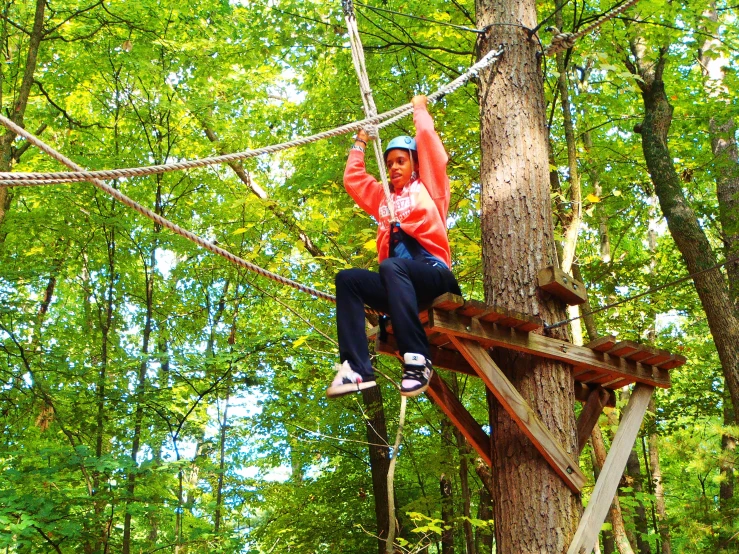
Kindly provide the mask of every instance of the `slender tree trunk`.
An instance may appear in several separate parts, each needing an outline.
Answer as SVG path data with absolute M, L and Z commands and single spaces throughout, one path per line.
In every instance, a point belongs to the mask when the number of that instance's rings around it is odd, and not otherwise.
M 637 447 L 635 444 L 627 461 L 626 471 L 632 491 L 629 495 L 633 497 L 634 506 L 635 542 L 639 554 L 651 554 L 651 548 L 647 538 L 649 531 L 649 524 L 644 504 L 640 498 L 643 493 L 643 476 L 640 465 Z
M 536 6 L 534 0 L 476 0 L 477 26 L 481 28 L 491 26 L 486 40 L 481 41 L 481 55 L 502 43 L 507 50 L 495 67 L 480 75 L 482 245 L 486 301 L 551 321 L 564 319 L 564 306 L 560 301 L 543 299 L 537 292 L 536 275 L 542 267 L 555 264 L 556 257 L 551 216 L 547 142 L 542 73 L 537 55 L 538 45 L 519 27 L 495 23 L 517 23 L 528 28 L 536 27 Z M 496 546 L 500 552 L 564 552 L 570 544 L 581 515 L 582 507 L 580 500 L 553 471 L 503 408 L 495 402 L 491 416 L 495 497 Z M 495 360 L 537 415 L 572 456 L 577 459 L 572 368 L 564 364 L 498 349 L 494 355 Z M 566 339 L 566 330 L 558 329 L 552 336 Z
M 46 0 L 36 0 L 34 23 L 29 37 L 28 50 L 22 81 L 18 90 L 13 110 L 9 117 L 12 121 L 20 126 L 24 126 L 24 117 L 36 68 L 39 48 L 44 36 L 43 30 Z M 16 137 L 15 133 L 7 130 L 0 141 L 0 171 L 9 171 L 12 165 L 13 157 L 13 142 Z M 1 229 L 12 200 L 12 194 L 8 187 L 0 186 L 0 245 L 4 240 L 5 233 Z
M 135 398 L 135 410 L 132 443 L 131 450 L 132 466 L 128 475 L 126 492 L 127 496 L 124 520 L 122 550 L 123 554 L 131 554 L 131 535 L 132 515 L 129 508 L 134 501 L 134 497 L 138 467 L 138 455 L 140 447 L 143 422 L 148 363 L 149 343 L 153 326 L 153 271 L 156 261 L 156 244 L 151 250 L 148 266 L 144 268 L 145 272 L 145 283 L 146 313 L 142 341 L 141 354 L 142 358 L 139 368 Z
M 730 259 L 739 256 L 739 149 L 736 138 L 737 127 L 733 116 L 722 120 L 712 116 L 709 122 L 712 150 L 714 156 L 713 169 L 716 176 L 716 189 L 725 258 Z M 719 104 L 729 102 L 731 97 L 724 82 L 726 68 L 731 62 L 725 55 L 706 55 L 707 51 L 720 47 L 719 39 L 711 37 L 706 40 L 698 53 L 706 82 L 706 95 Z M 734 529 L 735 513 L 731 506 L 734 493 L 735 480 L 734 453 L 736 446 L 736 437 L 725 433 L 722 437 L 722 454 L 720 464 L 720 470 L 723 478 L 720 483 L 720 509 L 724 520 L 721 531 Z M 739 319 L 739 260 L 726 264 L 729 287 L 730 302 L 734 309 L 735 316 Z M 736 413 L 737 405 L 725 401 L 723 412 L 724 425 L 728 427 L 736 424 Z M 711 0 L 702 16 L 714 22 L 719 21 L 715 0 Z M 722 536 L 720 541 L 725 544 L 727 537 Z
M 469 480 L 469 466 L 470 450 L 463 435 L 455 427 L 454 432 L 460 459 L 459 467 L 460 485 L 460 490 L 462 497 L 462 504 L 464 520 L 463 525 L 467 554 L 476 554 L 476 549 L 472 525 L 469 520 L 471 517 L 471 494 Z
M 568 166 L 569 197 L 572 208 L 570 212 L 566 214 L 562 258 L 560 266 L 565 273 L 571 273 L 571 268 L 574 262 L 578 235 L 582 220 L 582 196 L 578 166 L 576 138 L 572 116 L 572 108 L 570 100 L 570 88 L 568 74 L 568 68 L 566 64 L 566 52 L 556 53 L 556 62 L 559 75 L 557 83 L 563 120 L 566 142 Z M 563 17 L 561 11 L 557 11 L 555 17 L 556 24 L 559 28 L 563 28 Z M 564 0 L 556 0 L 555 4 L 558 9 L 564 4 Z
M 225 458 L 228 423 L 228 410 L 229 406 L 232 382 L 232 376 L 230 372 L 226 385 L 225 398 L 225 403 L 223 411 L 223 416 L 220 422 L 219 447 L 219 468 L 216 491 L 216 503 L 214 521 L 214 533 L 217 537 L 220 532 L 222 514 L 223 494 L 226 467 L 225 466 Z M 293 478 L 295 475 L 295 471 L 293 471 Z
M 649 428 L 649 456 L 652 482 L 654 487 L 655 505 L 658 531 L 660 538 L 660 554 L 672 554 L 671 544 L 670 529 L 667 520 L 664 485 L 662 479 L 661 465 L 659 458 L 659 448 L 658 443 L 659 437 L 656 426 L 653 421 Z M 653 397 L 649 403 L 648 413 L 656 413 L 656 405 Z
M 491 521 L 493 518 L 493 502 L 492 497 L 487 488 L 483 486 L 480 490 L 479 494 L 477 518 L 483 521 Z M 486 528 L 478 528 L 475 532 L 475 545 L 476 551 L 480 554 L 491 554 L 494 541 L 494 533 L 490 530 Z
M 378 542 L 378 554 L 385 554 L 385 542 L 388 536 L 389 507 L 388 498 L 387 477 L 390 461 L 387 431 L 381 391 L 380 387 L 373 387 L 362 392 L 363 403 L 365 408 L 367 436 L 371 469 Z
M 641 90 L 645 109 L 643 123 L 636 129 L 641 133 L 643 150 L 648 169 L 670 231 L 690 273 L 706 270 L 716 264 L 716 256 L 695 213 L 685 197 L 668 145 L 668 138 L 673 109 L 668 100 L 663 79 L 663 74 L 667 58 L 667 48 L 661 48 L 656 63 L 642 61 L 644 46 L 636 40 L 632 45 L 632 54 L 636 61 L 626 60 L 627 68 L 641 78 L 636 81 Z M 693 279 L 699 297 L 707 317 L 708 324 L 721 362 L 726 385 L 730 393 L 733 407 L 739 406 L 739 321 L 733 308 L 727 283 L 720 270 L 712 270 L 696 275 Z
M 104 455 L 105 432 L 106 396 L 107 372 L 110 357 L 109 353 L 110 335 L 113 326 L 113 322 L 116 273 L 116 236 L 115 228 L 111 228 L 109 231 L 104 229 L 107 249 L 107 285 L 104 297 L 104 304 L 98 312 L 101 337 L 100 365 L 95 386 L 96 407 L 95 426 L 95 457 L 99 459 Z M 93 508 L 97 517 L 101 517 L 106 507 L 106 502 L 100 498 L 103 486 L 99 475 L 96 471 L 93 482 Z M 102 531 L 102 539 L 103 551 L 107 552 L 110 531 L 113 523 L 110 520 Z M 85 553 L 99 551 L 99 544 L 85 542 Z
M 454 510 L 453 489 L 451 480 L 443 473 L 440 478 L 441 510 L 441 517 L 444 528 L 441 535 L 441 554 L 454 554 L 454 528 L 453 524 L 454 514 Z

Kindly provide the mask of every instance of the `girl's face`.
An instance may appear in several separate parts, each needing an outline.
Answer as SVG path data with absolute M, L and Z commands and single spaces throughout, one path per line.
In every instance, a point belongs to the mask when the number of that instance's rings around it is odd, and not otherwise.
M 413 165 L 410 152 L 403 149 L 392 149 L 388 154 L 386 160 L 386 165 L 389 179 L 395 191 L 397 192 L 410 182 L 411 177 L 413 170 Z

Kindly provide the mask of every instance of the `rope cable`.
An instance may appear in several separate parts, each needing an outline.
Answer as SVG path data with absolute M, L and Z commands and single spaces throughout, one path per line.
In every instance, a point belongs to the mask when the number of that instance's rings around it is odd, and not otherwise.
M 587 26 L 583 29 L 575 33 L 564 33 L 558 32 L 552 39 L 551 43 L 544 51 L 544 55 L 552 55 L 572 47 L 576 41 L 606 22 L 620 14 L 638 2 L 640 0 L 627 0 L 627 1 L 605 13 L 591 24 Z
M 613 303 L 597 308 L 579 316 L 559 321 L 550 325 L 544 325 L 544 330 L 556 328 L 576 320 L 581 319 L 588 315 L 596 313 L 630 302 L 691 279 L 702 274 L 719 268 L 725 265 L 735 262 L 739 262 L 739 255 L 725 260 L 710 267 L 698 271 L 682 277 L 674 281 L 666 283 L 630 297 L 625 298 Z
M 14 186 L 14 181 L 20 181 L 25 186 L 30 186 L 32 180 L 44 185 L 47 180 L 56 183 L 86 181 L 93 179 L 114 179 L 158 174 L 170 171 L 190 169 L 232 162 L 275 152 L 350 133 L 372 125 L 382 128 L 412 113 L 412 105 L 407 103 L 386 112 L 313 135 L 302 137 L 286 142 L 228 154 L 165 164 L 107 170 L 88 171 L 78 170 L 67 172 L 0 172 L 0 186 Z M 468 81 L 478 75 L 480 71 L 493 63 L 503 54 L 502 47 L 497 50 L 492 50 L 453 81 L 441 87 L 427 97 L 430 102 L 436 101 L 446 95 L 456 91 Z M 10 119 L 0 113 L 0 123 L 22 136 L 28 139 L 30 133 L 14 124 Z
M 158 224 L 191 241 L 205 249 L 226 259 L 239 266 L 280 283 L 329 301 L 335 302 L 334 296 L 273 273 L 241 258 L 185 229 L 147 208 L 139 204 L 129 197 L 98 179 L 94 178 L 88 178 L 89 182 L 107 194 Z M 15 123 L 2 116 L 4 126 L 18 135 L 22 136 L 32 144 L 66 166 L 78 172 L 82 171 L 82 167 Z
M 365 116 L 369 118 L 377 115 L 377 109 L 373 97 L 366 68 L 364 53 L 351 0 L 342 0 L 342 5 L 348 30 L 354 67 L 358 78 Z M 387 178 L 387 174 L 383 156 L 381 139 L 374 125 L 368 133 L 373 140 L 373 147 L 383 190 L 389 212 L 390 224 L 396 221 L 394 205 Z

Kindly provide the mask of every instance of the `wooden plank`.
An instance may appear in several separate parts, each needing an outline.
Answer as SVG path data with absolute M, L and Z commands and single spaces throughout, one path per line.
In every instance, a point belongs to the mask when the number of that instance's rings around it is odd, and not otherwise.
M 645 365 L 650 365 L 657 366 L 661 364 L 674 359 L 673 355 L 666 351 L 658 350 L 656 354 L 652 357 L 642 360 L 641 363 Z
M 578 447 L 578 452 L 581 453 L 585 446 L 600 416 L 610 397 L 610 393 L 601 387 L 597 387 L 592 389 L 588 399 L 583 408 L 577 421 Z
M 606 352 L 615 346 L 616 342 L 615 336 L 609 335 L 607 336 L 600 337 L 588 343 L 585 347 L 596 351 L 602 352 Z
M 624 357 L 636 362 L 641 362 L 647 359 L 652 358 L 660 352 L 652 348 L 642 344 L 639 344 L 638 350 Z
M 584 284 L 576 280 L 555 266 L 549 266 L 538 271 L 538 287 L 561 299 L 569 305 L 577 305 L 585 303 L 587 299 L 586 292 Z
M 629 385 L 634 382 L 633 380 L 623 379 L 623 380 L 612 382 L 608 387 L 609 389 L 616 390 L 624 387 Z
M 441 348 L 431 345 L 429 353 L 434 367 L 448 370 L 467 375 L 478 376 L 475 371 L 458 351 L 445 348 Z M 398 354 L 397 343 L 393 335 L 389 335 L 387 343 L 376 340 L 376 352 L 391 355 L 402 361 L 402 357 Z M 575 381 L 575 397 L 578 402 L 585 402 L 588 400 L 591 390 L 589 386 Z M 606 404 L 608 407 L 615 407 L 615 395 L 611 392 Z M 452 343 L 448 336 L 444 342 Z
M 606 352 L 608 354 L 612 356 L 622 357 L 626 357 L 636 352 L 640 349 L 640 345 L 632 341 L 620 341 L 612 348 Z
M 672 359 L 658 365 L 659 369 L 668 370 L 673 369 L 681 366 L 685 364 L 687 360 L 684 356 L 678 354 L 674 354 Z
M 486 309 L 479 315 L 475 317 L 481 321 L 483 321 L 514 328 L 518 327 L 522 329 L 525 327 L 527 331 L 541 328 L 545 325 L 540 318 L 528 315 L 496 306 L 486 306 Z
M 457 309 L 457 313 L 466 316 L 470 317 L 474 317 L 479 315 L 485 312 L 488 308 L 486 304 L 482 302 L 475 300 L 467 300 L 463 306 Z
M 609 379 L 613 377 L 609 374 L 599 370 L 587 370 L 583 371 L 579 371 L 573 377 L 578 381 L 585 384 L 590 383 L 603 379 Z
M 478 423 L 464 407 L 456 396 L 436 372 L 434 372 L 426 393 L 440 408 L 465 437 L 484 461 L 492 467 L 491 450 L 491 439 Z
M 637 384 L 633 391 L 628 404 L 623 413 L 620 424 L 603 467 L 591 495 L 588 503 L 567 554 L 591 554 L 595 545 L 601 528 L 615 495 L 628 458 L 636 438 L 653 391 L 654 387 L 642 384 Z
M 532 333 L 526 333 L 512 329 L 503 329 L 475 318 L 469 318 L 452 313 L 438 310 L 430 310 L 429 329 L 476 341 L 486 346 L 497 346 L 561 361 L 572 365 L 577 368 L 585 368 L 609 373 L 634 381 L 669 389 L 670 383 L 669 372 L 620 358 L 610 356 L 560 340 Z
M 539 419 L 518 391 L 510 382 L 493 361 L 488 354 L 477 342 L 461 338 L 451 337 L 454 344 L 486 384 L 487 388 L 491 391 L 517 424 L 523 433 L 527 435 L 537 449 L 573 492 L 579 493 L 586 481 L 578 465 L 569 455 L 550 431 Z
M 452 311 L 465 305 L 465 301 L 461 296 L 450 293 L 445 293 L 432 301 L 431 307 L 448 311 Z

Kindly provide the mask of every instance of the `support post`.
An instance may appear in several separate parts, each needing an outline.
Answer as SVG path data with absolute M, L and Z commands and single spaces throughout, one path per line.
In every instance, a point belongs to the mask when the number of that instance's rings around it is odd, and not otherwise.
M 636 384 L 623 415 L 602 470 L 591 495 L 589 501 L 567 554 L 591 554 L 596 543 L 598 534 L 607 514 L 615 495 L 629 455 L 633 446 L 648 406 L 654 387 L 643 384 Z
M 586 480 L 578 465 L 569 455 L 550 431 L 541 421 L 518 391 L 510 382 L 505 375 L 490 357 L 486 350 L 476 342 L 450 335 L 452 341 L 508 413 L 532 442 L 553 469 L 574 492 L 580 492 Z
M 597 422 L 610 396 L 608 392 L 600 386 L 592 389 L 580 415 L 577 422 L 578 442 L 579 453 L 581 453 Z

